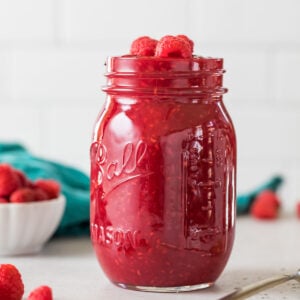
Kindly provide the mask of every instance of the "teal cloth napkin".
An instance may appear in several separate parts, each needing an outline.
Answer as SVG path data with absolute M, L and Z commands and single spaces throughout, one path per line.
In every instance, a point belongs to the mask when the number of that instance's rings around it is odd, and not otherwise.
M 49 179 L 54 179 L 60 182 L 62 192 L 66 198 L 66 208 L 61 222 L 55 234 L 56 235 L 89 235 L 89 196 L 90 184 L 89 177 L 85 174 L 77 169 L 54 162 L 40 158 L 34 156 L 25 149 L 22 145 L 14 143 L 0 143 L 0 162 L 10 163 L 14 167 L 21 170 L 32 180 L 40 178 Z
M 66 208 L 61 222 L 55 235 L 89 235 L 89 202 L 90 184 L 89 177 L 85 174 L 77 169 L 44 159 L 36 157 L 29 153 L 22 145 L 13 143 L 0 143 L 0 162 L 5 162 L 10 164 L 16 168 L 22 170 L 32 180 L 39 178 L 49 178 L 54 179 L 60 182 L 62 188 L 62 192 L 66 198 Z M 271 190 L 276 191 L 280 186 L 283 181 L 282 177 L 278 176 L 274 176 L 266 182 L 249 193 L 238 195 L 237 200 L 237 215 L 249 213 L 252 202 L 259 193 L 264 190 Z

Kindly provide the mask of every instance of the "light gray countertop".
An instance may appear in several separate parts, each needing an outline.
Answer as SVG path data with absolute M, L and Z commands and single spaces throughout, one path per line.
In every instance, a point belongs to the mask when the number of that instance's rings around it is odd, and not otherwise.
M 11 263 L 16 265 L 22 273 L 25 289 L 24 299 L 33 288 L 44 284 L 50 285 L 53 290 L 55 300 L 79 300 L 120 299 L 124 300 L 149 299 L 167 300 L 172 299 L 193 299 L 202 300 L 217 299 L 236 288 L 270 276 L 286 273 L 294 273 L 300 266 L 300 220 L 293 216 L 285 216 L 273 221 L 260 221 L 247 217 L 238 217 L 237 222 L 237 228 L 235 244 L 229 263 L 219 279 L 214 286 L 208 289 L 199 291 L 174 294 L 165 294 L 138 292 L 126 290 L 116 287 L 109 282 L 101 271 L 93 251 L 89 238 L 60 238 L 52 239 L 39 254 L 35 255 L 8 257 L 0 257 L 0 263 Z M 300 299 L 300 283 L 291 281 L 287 283 L 252 297 L 251 299 Z

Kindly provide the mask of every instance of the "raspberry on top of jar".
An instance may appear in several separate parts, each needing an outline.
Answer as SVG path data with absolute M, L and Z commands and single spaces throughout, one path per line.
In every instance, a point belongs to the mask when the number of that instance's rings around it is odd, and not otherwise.
M 193 55 L 194 42 L 184 35 L 170 36 L 172 35 L 167 35 L 158 40 L 158 41 L 147 36 L 140 37 L 134 40 L 131 45 L 130 54 L 137 56 L 151 56 L 163 58 L 169 58 L 167 57 L 178 58 L 191 58 Z
M 116 92 L 121 93 L 129 93 L 160 94 L 177 96 L 188 95 L 202 95 L 206 97 L 212 94 L 221 95 L 227 92 L 227 89 L 223 87 L 223 58 L 217 58 L 207 57 L 193 54 L 194 48 L 194 43 L 191 39 L 184 35 L 177 35 L 175 36 L 167 35 L 158 40 L 152 38 L 148 36 L 143 36 L 136 39 L 131 43 L 129 54 L 113 57 L 108 57 L 107 61 L 108 71 L 105 75 L 108 79 L 107 84 L 102 90 L 111 94 Z

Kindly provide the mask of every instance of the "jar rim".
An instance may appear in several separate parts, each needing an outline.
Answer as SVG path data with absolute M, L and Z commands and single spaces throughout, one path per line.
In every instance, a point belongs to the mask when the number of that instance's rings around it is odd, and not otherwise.
M 221 61 L 224 59 L 220 57 L 216 57 L 197 55 L 193 55 L 193 56 L 189 58 L 175 57 L 167 57 L 147 56 L 139 56 L 128 54 L 124 55 L 118 56 L 109 56 L 106 58 L 111 59 L 118 59 L 122 60 L 124 59 L 135 60 L 139 60 L 166 61 L 197 61 L 201 60 L 206 61 Z
M 139 57 L 131 55 L 125 55 L 121 56 L 111 56 L 107 57 L 106 64 L 108 73 L 112 72 L 123 73 L 152 73 L 169 72 L 171 71 L 176 73 L 185 72 L 220 72 L 224 73 L 223 64 L 223 58 L 219 58 L 199 56 L 194 55 L 193 57 L 189 58 L 163 58 L 151 56 L 141 56 Z
M 106 62 L 107 72 L 105 75 L 107 78 L 107 85 L 103 90 L 109 93 L 137 92 L 146 94 L 153 93 L 154 89 L 156 94 L 201 94 L 218 95 L 223 94 L 228 90 L 222 87 L 224 69 L 223 68 L 223 58 L 217 58 L 198 56 L 194 56 L 191 58 L 171 58 L 149 57 L 143 56 L 139 57 L 131 55 L 126 55 L 122 56 L 112 56 L 108 57 Z

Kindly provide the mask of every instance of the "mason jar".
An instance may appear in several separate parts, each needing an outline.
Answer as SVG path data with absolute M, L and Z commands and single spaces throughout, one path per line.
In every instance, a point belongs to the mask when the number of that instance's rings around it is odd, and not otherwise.
M 223 59 L 217 58 L 194 57 L 189 59 L 175 58 L 121 56 L 107 58 L 107 84 L 103 89 L 106 94 L 106 101 L 95 123 L 91 147 L 91 213 L 90 218 L 91 240 L 100 265 L 109 279 L 118 286 L 131 289 L 148 291 L 171 292 L 194 290 L 211 286 L 222 272 L 229 258 L 233 244 L 235 227 L 236 171 L 236 139 L 233 125 L 222 99 L 226 90 L 223 86 Z

